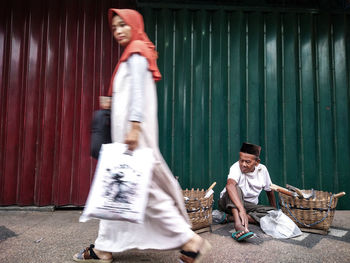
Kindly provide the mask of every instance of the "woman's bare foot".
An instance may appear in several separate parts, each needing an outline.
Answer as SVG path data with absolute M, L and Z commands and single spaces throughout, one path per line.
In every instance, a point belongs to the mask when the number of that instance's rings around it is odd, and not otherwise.
M 111 252 L 107 252 L 98 250 L 95 248 L 93 248 L 93 249 L 95 253 L 99 258 L 104 260 L 108 260 L 113 258 L 112 255 L 112 253 Z
M 92 260 L 99 260 L 99 262 L 109 263 L 113 261 L 112 253 L 110 252 L 101 251 L 94 248 L 94 246 L 93 244 L 88 247 L 84 249 L 78 253 L 73 256 L 73 260 L 77 262 L 89 262 Z
M 195 234 L 191 240 L 190 240 L 181 247 L 181 249 L 187 251 L 196 252 L 200 249 L 201 243 L 202 245 L 203 239 L 197 234 Z
M 182 249 L 181 253 L 180 262 L 189 263 L 197 263 L 201 262 L 205 255 L 210 252 L 211 248 L 211 246 L 209 242 L 198 235 L 194 234 L 193 238 L 185 244 L 183 245 L 181 249 Z

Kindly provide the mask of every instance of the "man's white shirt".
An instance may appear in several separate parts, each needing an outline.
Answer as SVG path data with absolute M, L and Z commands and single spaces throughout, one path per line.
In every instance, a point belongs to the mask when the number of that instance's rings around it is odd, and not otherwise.
M 239 160 L 230 167 L 230 171 L 227 179 L 231 179 L 235 180 L 242 191 L 244 200 L 251 203 L 258 204 L 258 199 L 260 194 L 263 189 L 266 191 L 271 191 L 270 187 L 271 181 L 267 168 L 263 164 L 259 164 L 255 168 L 253 172 L 249 173 L 242 173 L 239 165 Z M 221 198 L 226 191 L 226 186 L 220 194 Z

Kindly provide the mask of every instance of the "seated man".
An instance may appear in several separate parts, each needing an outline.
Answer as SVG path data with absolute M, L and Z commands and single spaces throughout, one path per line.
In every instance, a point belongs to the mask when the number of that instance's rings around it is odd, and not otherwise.
M 275 209 L 276 206 L 275 201 L 274 192 L 270 189 L 271 181 L 267 168 L 262 164 L 260 164 L 260 155 L 261 147 L 253 144 L 243 143 L 239 155 L 240 156 L 239 160 L 231 166 L 226 186 L 220 194 L 219 205 L 219 209 L 229 215 L 233 216 L 234 224 L 236 232 L 231 235 L 236 241 L 241 241 L 254 235 L 248 228 L 248 222 L 253 223 L 259 223 L 261 217 L 265 216 L 269 210 Z M 258 198 L 263 188 L 266 192 L 271 206 L 258 205 Z

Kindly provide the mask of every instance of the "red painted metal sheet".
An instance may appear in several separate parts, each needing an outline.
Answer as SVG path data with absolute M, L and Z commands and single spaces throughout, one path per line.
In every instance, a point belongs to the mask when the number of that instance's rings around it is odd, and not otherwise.
M 33 1 L 16 0 L 14 1 L 1 1 L 0 8 L 0 205 L 84 205 L 88 193 L 96 163 L 89 155 L 90 141 L 90 124 L 93 111 L 98 108 L 98 96 L 106 94 L 111 74 L 119 56 L 120 51 L 113 41 L 109 28 L 106 14 L 109 7 L 130 8 L 135 7 L 135 1 L 97 0 L 57 1 Z

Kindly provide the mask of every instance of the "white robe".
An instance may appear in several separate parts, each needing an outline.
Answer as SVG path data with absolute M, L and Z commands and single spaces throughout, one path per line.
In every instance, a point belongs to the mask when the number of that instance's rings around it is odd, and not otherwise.
M 130 249 L 172 249 L 180 247 L 187 242 L 193 237 L 194 233 L 191 228 L 184 204 L 181 188 L 168 167 L 159 150 L 158 143 L 158 132 L 157 101 L 156 86 L 152 76 L 151 72 L 147 70 L 144 93 L 144 112 L 143 121 L 141 125 L 142 130 L 139 139 L 139 147 L 151 147 L 154 152 L 156 163 L 154 167 L 152 180 L 149 192 L 149 198 L 146 210 L 145 220 L 143 224 L 137 224 L 121 221 L 113 221 L 101 220 L 98 235 L 94 246 L 99 250 L 111 252 L 121 252 Z M 131 81 L 130 74 L 126 61 L 120 64 L 113 81 L 113 93 L 111 118 L 112 126 L 112 141 L 124 143 L 125 136 L 130 127 L 128 119 L 131 88 Z

